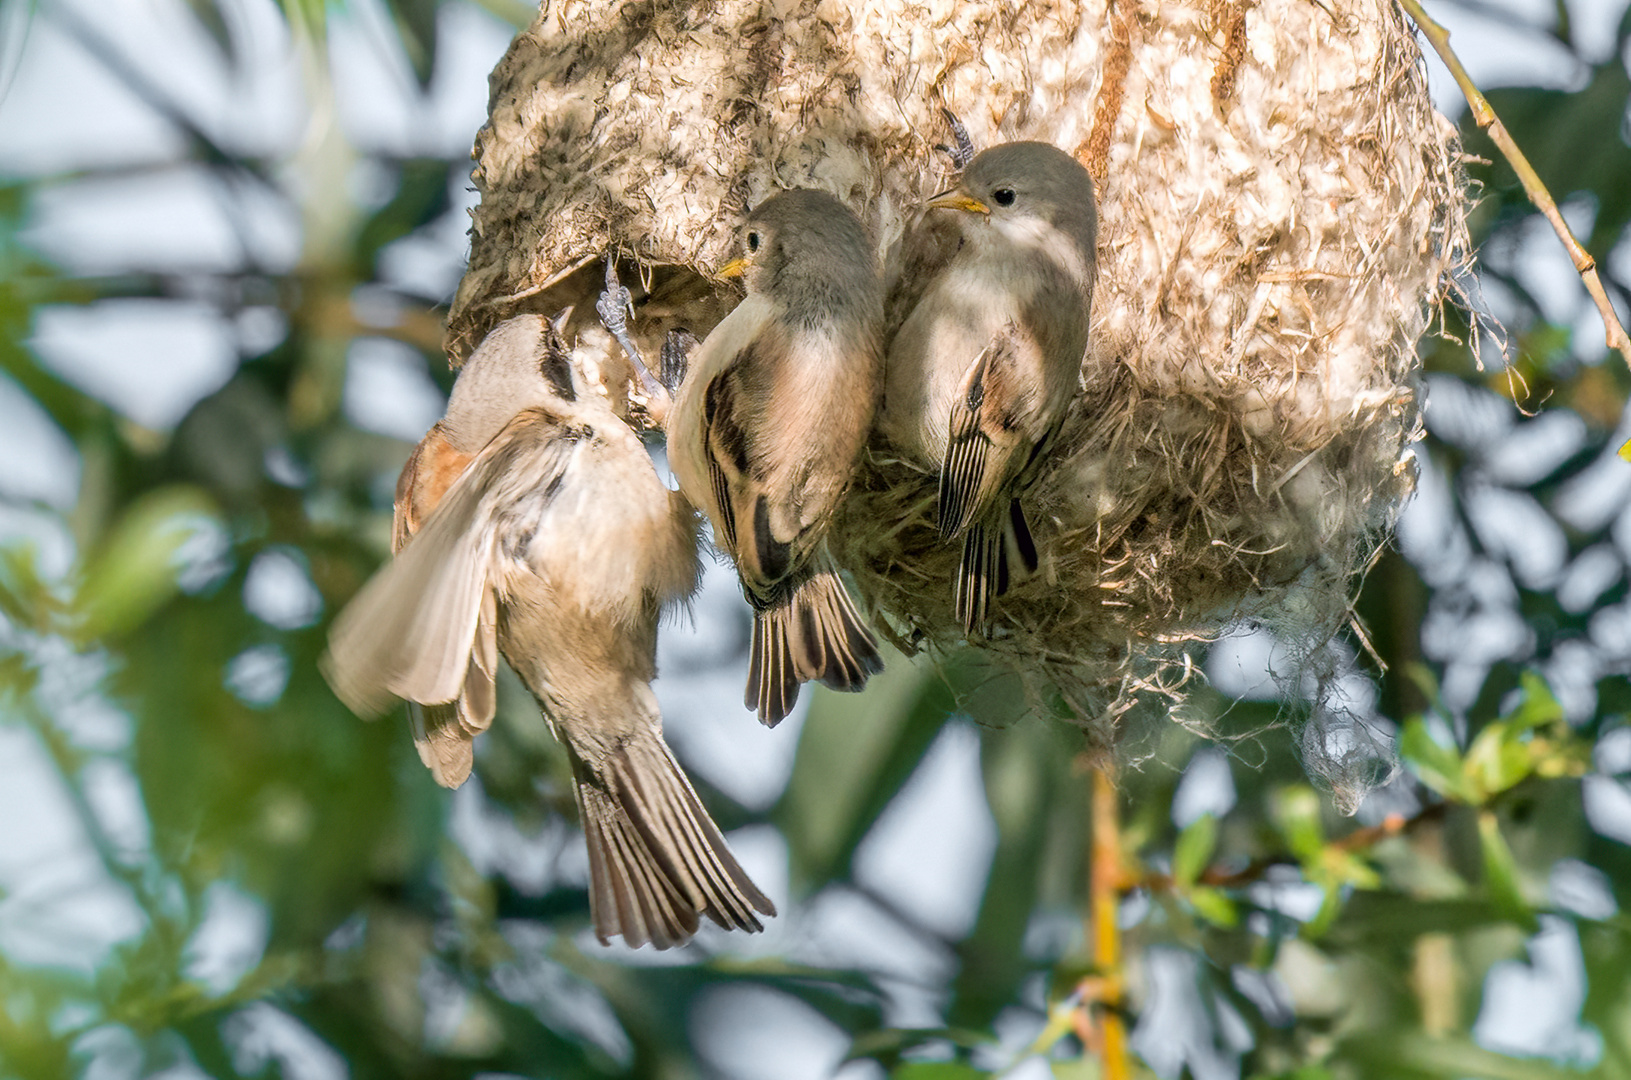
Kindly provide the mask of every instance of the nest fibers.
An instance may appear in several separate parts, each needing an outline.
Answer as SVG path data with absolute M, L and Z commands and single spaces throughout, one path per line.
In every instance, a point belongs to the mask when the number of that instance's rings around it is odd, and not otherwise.
M 999 601 L 983 655 L 1023 683 L 1030 706 L 1068 715 L 1104 739 L 1115 716 L 1140 697 L 1181 698 L 1194 644 L 1243 619 L 1262 621 L 1295 646 L 1316 683 L 1330 681 L 1333 637 L 1351 620 L 1350 592 L 1413 484 L 1404 452 L 1418 422 L 1414 346 L 1466 249 L 1455 130 L 1431 108 L 1418 46 L 1391 0 L 976 2 L 972 0 L 658 0 L 549 0 L 491 77 L 491 119 L 477 139 L 472 260 L 450 313 L 449 346 L 456 363 L 502 317 L 575 305 L 584 361 L 619 400 L 629 394 L 626 362 L 591 320 L 604 252 L 618 252 L 637 297 L 634 335 L 650 356 L 676 325 L 703 336 L 737 298 L 711 275 L 730 256 L 744 211 L 782 187 L 830 190 L 860 214 L 884 255 L 921 199 L 950 184 L 943 105 L 962 118 L 978 148 L 1013 139 L 1044 139 L 1075 153 L 1098 181 L 1101 233 L 1091 352 L 1083 364 L 1083 389 L 1030 514 L 1046 568 Z M 833 531 L 838 554 L 887 634 L 908 651 L 960 645 L 951 587 L 959 549 L 934 537 L 934 479 L 896 461 L 880 443 Z M 1349 797 L 1361 792 L 1376 762 L 1343 713 L 1318 694 L 1303 748 L 1312 772 Z

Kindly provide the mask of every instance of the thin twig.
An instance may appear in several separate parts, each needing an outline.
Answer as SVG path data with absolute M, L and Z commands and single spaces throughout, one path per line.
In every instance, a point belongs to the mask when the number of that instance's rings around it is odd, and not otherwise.
M 1546 217 L 1563 243 L 1603 319 L 1607 346 L 1620 352 L 1631 367 L 1631 339 L 1620 322 L 1598 274 L 1594 260 L 1573 235 L 1558 209 L 1555 201 L 1481 92 L 1473 82 L 1449 44 L 1449 32 L 1425 13 L 1418 0 L 1399 0 L 1448 68 L 1467 100 L 1476 124 L 1487 133 L 1509 162 L 1530 200 Z
M 1423 826 L 1443 819 L 1451 807 L 1450 803 L 1441 802 L 1429 805 L 1412 817 L 1394 814 L 1375 825 L 1360 828 L 1327 844 L 1328 851 L 1346 854 L 1364 854 L 1383 840 L 1400 835 L 1409 835 Z M 1196 884 L 1225 889 L 1241 888 L 1260 880 L 1275 866 L 1295 866 L 1299 861 L 1288 853 L 1254 859 L 1243 867 L 1232 870 L 1220 865 L 1209 866 L 1195 878 Z M 1176 887 L 1171 874 L 1150 871 L 1132 882 L 1132 886 L 1155 892 L 1168 892 Z

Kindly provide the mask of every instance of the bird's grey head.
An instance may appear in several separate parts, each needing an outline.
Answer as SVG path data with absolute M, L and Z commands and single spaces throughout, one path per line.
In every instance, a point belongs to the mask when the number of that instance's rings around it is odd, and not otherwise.
M 578 396 L 568 346 L 561 332 L 569 311 L 553 319 L 530 313 L 509 318 L 489 332 L 461 369 L 450 396 L 446 420 L 460 430 L 459 434 L 479 446 L 497 434 L 520 409 L 576 400 Z
M 807 189 L 793 189 L 776 194 L 751 212 L 742 228 L 742 257 L 727 265 L 726 271 L 742 272 L 749 293 L 770 293 L 785 302 L 798 297 L 788 295 L 808 288 L 813 279 L 849 286 L 858 291 L 876 287 L 874 259 L 863 226 L 849 208 L 828 193 Z
M 577 395 L 570 359 L 571 351 L 560 331 L 570 313 L 570 308 L 553 319 L 534 314 L 519 315 L 506 320 L 489 332 L 467 362 L 454 390 L 468 382 L 491 388 L 507 388 L 510 393 L 530 397 L 537 393 L 546 393 L 572 401 Z
M 956 187 L 930 200 L 929 206 L 980 214 L 996 232 L 1021 243 L 1036 235 L 1039 226 L 1051 226 L 1071 238 L 1091 263 L 1096 243 L 1097 221 L 1092 181 L 1085 168 L 1070 155 L 1050 144 L 1038 142 L 1014 142 L 997 145 L 978 154 L 969 164 Z M 970 230 L 977 237 L 981 230 Z

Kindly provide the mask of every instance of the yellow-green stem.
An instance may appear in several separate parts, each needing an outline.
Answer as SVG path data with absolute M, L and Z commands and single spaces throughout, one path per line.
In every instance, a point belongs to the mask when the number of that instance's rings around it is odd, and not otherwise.
M 1125 1022 L 1123 1016 L 1122 974 L 1118 912 L 1124 871 L 1119 832 L 1118 790 L 1112 764 L 1105 760 L 1092 767 L 1092 843 L 1090 897 L 1090 925 L 1094 964 L 1101 978 L 1097 994 L 1085 996 L 1084 1007 L 1090 1007 L 1094 996 L 1102 1007 L 1099 1019 L 1104 1080 L 1128 1080 L 1130 1073 Z

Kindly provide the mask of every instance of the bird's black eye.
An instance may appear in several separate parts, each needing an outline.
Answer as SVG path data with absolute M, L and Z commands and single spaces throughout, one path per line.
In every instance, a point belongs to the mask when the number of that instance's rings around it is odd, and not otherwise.
M 1003 187 L 994 190 L 992 194 L 992 199 L 997 205 L 1005 207 L 1010 206 L 1015 202 L 1016 194 L 1012 188 Z
M 750 253 L 755 252 L 759 249 L 761 241 L 760 234 L 756 231 L 748 232 L 747 239 L 747 248 Z

